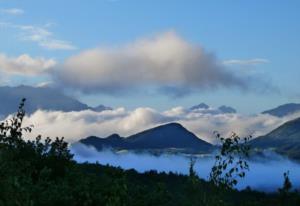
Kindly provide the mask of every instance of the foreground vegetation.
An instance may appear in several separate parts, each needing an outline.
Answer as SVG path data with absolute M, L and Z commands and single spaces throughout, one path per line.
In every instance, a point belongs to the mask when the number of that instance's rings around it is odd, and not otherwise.
M 159 173 L 152 171 L 141 174 L 133 170 L 123 170 L 119 168 L 88 163 L 78 164 L 73 160 L 73 156 L 68 149 L 68 144 L 62 139 L 56 138 L 53 142 L 47 137 L 43 142 L 39 136 L 33 141 L 24 141 L 23 132 L 30 132 L 32 127 L 22 128 L 22 121 L 25 114 L 23 109 L 25 100 L 23 100 L 16 115 L 13 119 L 0 124 L 0 205 L 15 206 L 33 206 L 72 205 L 76 206 L 103 205 L 111 206 L 124 205 L 136 206 L 147 205 L 167 205 L 174 206 L 178 205 L 224 206 L 234 205 L 257 206 L 274 206 L 278 205 L 293 206 L 300 206 L 300 198 L 298 192 L 290 192 L 290 184 L 287 173 L 285 177 L 284 186 L 277 194 L 266 194 L 249 189 L 242 191 L 233 190 L 231 186 L 236 182 L 231 179 L 234 173 L 226 179 L 219 177 L 222 172 L 218 168 L 225 165 L 217 162 L 212 181 L 207 182 L 199 178 L 193 169 L 194 160 L 191 164 L 189 176 L 171 173 Z M 227 143 L 225 154 L 230 149 L 238 145 L 233 142 L 223 140 Z M 239 164 L 239 175 L 244 176 L 242 169 Z

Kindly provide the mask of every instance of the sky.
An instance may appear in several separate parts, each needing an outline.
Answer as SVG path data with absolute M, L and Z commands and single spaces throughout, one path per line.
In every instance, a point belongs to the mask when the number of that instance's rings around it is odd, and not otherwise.
M 71 0 L 60 1 L 56 0 L 35 1 L 31 0 L 0 0 L 0 85 L 17 85 L 24 84 L 36 86 L 41 85 L 55 86 L 78 98 L 89 105 L 105 104 L 114 107 L 122 106 L 131 109 L 139 107 L 150 107 L 161 111 L 178 106 L 188 107 L 203 102 L 213 106 L 228 105 L 236 108 L 239 112 L 248 114 L 255 113 L 289 102 L 300 102 L 299 82 L 300 78 L 300 46 L 299 1 L 281 1 L 277 0 L 255 1 L 235 1 L 231 0 L 209 1 L 176 1 L 166 0 L 162 1 L 106 0 L 91 0 L 87 1 Z

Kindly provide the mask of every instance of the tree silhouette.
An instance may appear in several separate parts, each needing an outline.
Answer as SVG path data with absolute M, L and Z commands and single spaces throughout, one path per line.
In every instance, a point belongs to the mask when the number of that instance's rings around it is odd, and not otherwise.
M 250 147 L 248 143 L 252 136 L 246 137 L 242 140 L 238 135 L 234 133 L 228 138 L 221 137 L 219 133 L 215 132 L 217 139 L 221 142 L 221 146 L 220 151 L 215 157 L 215 162 L 210 174 L 210 181 L 214 183 L 215 185 L 220 186 L 227 188 L 233 188 L 238 182 L 238 178 L 242 178 L 245 177 L 246 171 L 250 169 L 246 159 L 249 155 Z

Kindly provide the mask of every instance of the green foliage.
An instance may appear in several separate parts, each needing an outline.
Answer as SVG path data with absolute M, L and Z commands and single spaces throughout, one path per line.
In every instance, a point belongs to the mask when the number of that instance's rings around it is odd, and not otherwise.
M 32 126 L 23 128 L 22 123 L 25 113 L 23 108 L 25 100 L 23 100 L 16 115 L 12 119 L 0 124 L 0 206 L 51 206 L 55 205 L 76 206 L 92 206 L 96 205 L 105 206 L 158 206 L 162 205 L 171 206 L 193 206 L 197 205 L 206 206 L 272 206 L 283 205 L 279 195 L 268 195 L 250 190 L 240 191 L 229 188 L 218 187 L 210 182 L 206 182 L 198 177 L 194 169 L 195 159 L 191 160 L 189 176 L 171 173 L 159 173 L 152 171 L 141 174 L 133 170 L 124 170 L 120 168 L 87 163 L 79 164 L 72 160 L 73 156 L 68 149 L 68 145 L 63 138 L 57 138 L 53 141 L 49 138 L 42 140 L 41 135 L 32 141 L 24 141 L 25 132 L 31 132 Z M 283 200 L 286 206 L 299 206 L 300 198 L 298 193 L 292 193 Z
M 216 137 L 221 143 L 221 148 L 219 153 L 215 157 L 215 163 L 211 171 L 210 176 L 210 180 L 217 186 L 221 186 L 227 188 L 233 188 L 238 182 L 238 178 L 245 178 L 245 171 L 249 170 L 249 166 L 245 158 L 249 156 L 250 147 L 248 143 L 251 138 L 251 136 L 243 138 L 243 142 L 238 135 L 234 133 L 228 138 L 224 138 L 218 133 L 216 133 Z

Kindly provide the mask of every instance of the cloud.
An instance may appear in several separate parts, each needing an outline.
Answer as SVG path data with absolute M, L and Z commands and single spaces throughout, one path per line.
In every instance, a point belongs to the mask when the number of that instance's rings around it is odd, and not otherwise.
M 74 50 L 78 48 L 71 43 L 71 42 L 59 39 L 57 39 L 54 35 L 49 29 L 50 26 L 54 24 L 50 23 L 43 26 L 25 25 L 21 25 L 15 24 L 8 22 L 0 22 L 0 26 L 4 28 L 6 28 L 15 29 L 19 31 L 20 40 L 24 41 L 28 41 L 36 43 L 41 47 L 46 49 L 53 50 Z
M 47 72 L 56 65 L 56 61 L 53 59 L 47 59 L 40 57 L 35 57 L 37 58 L 32 57 L 27 54 L 23 54 L 17 57 L 9 57 L 4 54 L 0 54 L 0 72 L 2 72 L 8 75 L 18 75 L 33 76 L 43 74 Z
M 245 60 L 237 59 L 232 59 L 223 61 L 223 64 L 226 65 L 240 65 L 244 66 L 249 65 L 253 65 L 264 64 L 269 63 L 269 60 L 261 58 L 256 58 L 252 59 L 243 59 Z
M 63 136 L 71 143 L 85 137 L 93 135 L 101 137 L 106 137 L 114 133 L 117 133 L 125 137 L 150 128 L 163 124 L 171 122 L 178 122 L 204 140 L 211 142 L 215 142 L 215 138 L 213 132 L 217 130 L 224 136 L 229 136 L 231 132 L 235 132 L 241 136 L 253 135 L 257 136 L 265 134 L 287 121 L 300 116 L 300 114 L 297 114 L 283 118 L 279 118 L 265 114 L 252 115 L 230 114 L 214 114 L 199 111 L 195 112 L 180 107 L 176 107 L 167 111 L 159 112 L 150 108 L 138 108 L 134 110 L 127 110 L 123 108 L 119 108 L 100 112 L 96 112 L 88 110 L 77 112 L 41 111 L 40 110 L 25 118 L 25 125 L 35 125 L 34 132 L 27 137 L 33 138 L 39 134 L 52 137 Z
M 21 38 L 22 40 L 35 42 L 40 46 L 47 49 L 54 50 L 75 50 L 76 48 L 72 43 L 67 41 L 61 40 L 55 38 L 52 32 L 51 32 L 45 27 L 41 27 L 30 25 L 15 25 L 15 27 L 22 31 Z
M 125 169 L 134 169 L 140 172 L 146 172 L 151 170 L 155 170 L 159 172 L 170 172 L 189 175 L 189 169 L 190 157 L 179 154 L 167 154 L 156 156 L 146 153 L 140 153 L 138 154 L 129 152 L 125 153 L 117 154 L 110 151 L 106 150 L 100 152 L 92 147 L 88 147 L 82 144 L 73 144 L 71 147 L 71 152 L 76 155 L 74 157 L 77 162 L 91 162 L 93 163 L 98 162 L 104 165 L 109 164 L 109 165 L 121 167 Z M 300 175 L 299 177 L 300 168 L 299 164 L 273 153 L 264 153 L 265 157 L 254 157 L 248 160 L 250 171 L 247 171 L 244 179 L 239 179 L 237 189 L 245 189 L 248 185 L 253 189 L 266 192 L 276 192 L 278 188 L 282 188 L 283 178 L 283 173 L 290 170 L 290 178 L 293 184 L 293 189 L 299 188 L 300 184 Z M 211 169 L 215 161 L 213 157 L 197 157 L 194 167 L 200 178 L 208 180 Z
M 12 15 L 20 15 L 24 14 L 24 10 L 17 8 L 10 8 L 8 9 L 0 9 L 0 13 L 2 13 Z
M 61 65 L 56 70 L 55 77 L 62 85 L 88 92 L 98 92 L 115 93 L 133 90 L 149 86 L 153 86 L 162 89 L 168 93 L 179 93 L 181 96 L 185 91 L 200 90 L 208 90 L 218 88 L 227 88 L 232 87 L 243 88 L 247 88 L 247 84 L 244 79 L 231 71 L 227 70 L 221 62 L 219 62 L 215 55 L 206 51 L 202 47 L 190 43 L 180 37 L 174 32 L 165 32 L 150 38 L 140 39 L 122 47 L 108 48 L 98 48 L 87 50 L 69 58 Z

